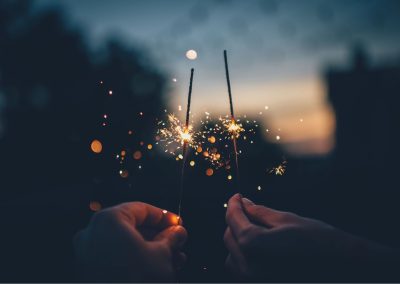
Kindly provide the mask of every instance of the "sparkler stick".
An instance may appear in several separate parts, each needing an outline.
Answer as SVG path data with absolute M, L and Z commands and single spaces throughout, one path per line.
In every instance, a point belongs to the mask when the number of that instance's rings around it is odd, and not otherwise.
M 228 51 L 224 50 L 224 54 L 225 70 L 227 82 L 228 91 L 230 108 L 231 118 L 231 127 L 229 127 L 233 130 L 236 129 L 235 124 L 236 126 L 236 121 L 235 121 L 233 104 L 231 88 L 229 73 L 228 63 L 227 56 L 227 52 Z M 238 160 L 237 139 L 237 135 L 233 133 L 232 137 L 231 135 L 234 149 L 235 163 L 236 169 L 237 181 L 239 181 L 239 165 Z M 240 191 L 240 188 L 238 188 L 238 191 Z
M 189 143 L 188 139 L 190 139 L 190 136 L 186 137 L 183 137 L 183 160 L 181 172 L 180 193 L 179 199 L 178 214 L 179 219 L 181 215 L 182 202 L 184 187 L 184 172 L 187 158 L 188 154 L 188 143 Z M 189 89 L 187 105 L 186 118 L 184 132 L 183 134 L 187 135 L 191 135 L 189 133 L 189 123 L 190 113 L 191 101 L 192 87 L 194 70 L 192 67 L 191 72 L 190 81 L 189 85 Z

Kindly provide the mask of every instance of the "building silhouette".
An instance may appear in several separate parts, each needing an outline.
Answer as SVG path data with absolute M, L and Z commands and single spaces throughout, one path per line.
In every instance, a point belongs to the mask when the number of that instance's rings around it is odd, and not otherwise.
M 328 96 L 336 114 L 336 146 L 334 155 L 336 168 L 339 172 L 361 172 L 371 174 L 379 172 L 388 173 L 395 169 L 397 162 L 395 158 L 399 156 L 399 140 L 398 127 L 400 120 L 399 104 L 400 100 L 400 62 L 384 65 L 374 65 L 370 64 L 368 55 L 362 46 L 356 46 L 353 50 L 351 66 L 346 69 L 335 67 L 329 68 L 325 75 Z

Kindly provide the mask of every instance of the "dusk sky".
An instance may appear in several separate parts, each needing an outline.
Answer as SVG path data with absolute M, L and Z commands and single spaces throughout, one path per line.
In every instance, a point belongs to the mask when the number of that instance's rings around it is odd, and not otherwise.
M 323 77 L 323 70 L 330 65 L 344 67 L 348 65 L 350 50 L 354 42 L 362 42 L 370 53 L 373 64 L 400 59 L 400 37 L 397 28 L 400 24 L 400 1 L 378 0 L 342 0 L 338 1 L 310 0 L 297 1 L 293 0 L 232 1 L 228 0 L 191 1 L 175 0 L 166 1 L 94 0 L 79 1 L 75 0 L 37 0 L 37 7 L 62 6 L 72 24 L 83 28 L 90 47 L 99 48 L 107 38 L 118 38 L 147 52 L 154 63 L 164 70 L 170 80 L 170 88 L 167 96 L 171 112 L 179 113 L 178 105 L 185 106 L 190 68 L 196 68 L 193 92 L 193 113 L 199 115 L 207 111 L 217 115 L 226 115 L 229 110 L 222 51 L 227 48 L 228 53 L 235 109 L 238 114 L 246 114 L 260 121 L 267 138 L 274 142 L 277 134 L 282 138 L 278 141 L 295 154 L 326 154 L 332 147 L 332 135 L 335 127 L 334 114 L 326 99 Z M 188 60 L 184 54 L 190 49 L 197 50 L 198 56 L 196 60 Z

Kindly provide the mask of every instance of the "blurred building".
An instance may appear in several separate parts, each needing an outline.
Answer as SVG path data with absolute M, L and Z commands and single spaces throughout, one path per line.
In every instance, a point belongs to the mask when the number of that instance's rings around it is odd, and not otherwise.
M 368 173 L 387 173 L 395 168 L 399 151 L 398 127 L 400 120 L 399 104 L 400 100 L 400 65 L 398 61 L 391 64 L 378 66 L 369 64 L 369 58 L 366 51 L 359 45 L 353 51 L 351 66 L 345 69 L 336 67 L 330 67 L 326 73 L 326 80 L 328 96 L 336 113 L 336 145 L 335 154 L 337 169 L 344 172 L 353 171 Z

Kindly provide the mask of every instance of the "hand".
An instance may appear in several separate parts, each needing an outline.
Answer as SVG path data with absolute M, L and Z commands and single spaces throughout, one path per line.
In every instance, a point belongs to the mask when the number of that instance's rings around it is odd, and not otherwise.
M 354 274 L 369 275 L 363 270 L 368 270 L 366 263 L 370 263 L 390 258 L 390 249 L 348 234 L 322 222 L 315 220 L 301 217 L 292 213 L 279 211 L 255 204 L 249 200 L 236 194 L 229 201 L 226 216 L 227 227 L 224 237 L 224 241 L 229 253 L 226 262 L 227 267 L 239 277 L 243 279 L 265 281 L 266 279 L 283 281 L 340 280 L 346 279 L 351 280 Z M 371 265 L 376 271 L 376 265 Z
M 83 266 L 85 275 L 89 280 L 102 282 L 111 281 L 173 281 L 176 269 L 184 263 L 186 257 L 180 250 L 184 244 L 187 236 L 186 230 L 179 224 L 179 218 L 174 214 L 141 202 L 130 202 L 106 209 L 95 214 L 87 228 L 77 234 L 75 238 L 75 247 L 78 260 Z

